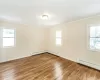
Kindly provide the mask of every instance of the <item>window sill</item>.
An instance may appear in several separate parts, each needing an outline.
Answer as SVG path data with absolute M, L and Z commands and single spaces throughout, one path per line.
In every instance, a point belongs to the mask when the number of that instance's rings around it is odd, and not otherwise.
M 88 49 L 91 51 L 96 52 L 100 52 L 100 50 L 98 49 Z

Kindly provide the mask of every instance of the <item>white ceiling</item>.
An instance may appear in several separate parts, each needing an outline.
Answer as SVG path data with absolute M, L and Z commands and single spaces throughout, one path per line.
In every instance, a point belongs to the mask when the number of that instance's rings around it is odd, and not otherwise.
M 23 24 L 34 25 L 52 25 L 59 24 L 65 22 L 79 19 L 91 16 L 96 15 L 100 13 L 100 0 L 0 0 L 0 19 L 2 20 L 6 20 L 10 21 L 19 22 Z M 44 14 L 48 14 L 49 18 L 48 20 L 41 20 L 40 16 Z

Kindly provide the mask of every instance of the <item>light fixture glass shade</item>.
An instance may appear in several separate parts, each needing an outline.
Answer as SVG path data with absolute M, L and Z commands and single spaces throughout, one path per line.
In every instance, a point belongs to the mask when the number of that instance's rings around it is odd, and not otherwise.
M 48 15 L 42 15 L 42 19 L 45 20 L 49 19 L 48 18 Z

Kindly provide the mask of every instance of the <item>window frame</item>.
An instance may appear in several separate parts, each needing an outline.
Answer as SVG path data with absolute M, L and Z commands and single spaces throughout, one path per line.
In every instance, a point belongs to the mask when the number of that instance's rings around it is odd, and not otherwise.
M 88 25 L 87 30 L 87 35 L 88 33 L 87 40 L 88 48 L 87 46 L 88 50 L 95 52 L 100 52 L 100 49 L 91 49 L 90 46 L 90 39 L 93 37 L 90 37 L 90 28 L 92 27 L 96 27 L 100 26 L 100 25 Z
M 2 47 L 5 48 L 10 48 L 15 47 L 16 43 L 16 32 L 14 28 L 2 28 Z M 14 45 L 12 46 L 4 46 L 3 43 L 3 39 L 6 38 L 14 38 Z M 14 37 L 3 37 L 3 30 L 5 29 L 14 30 Z

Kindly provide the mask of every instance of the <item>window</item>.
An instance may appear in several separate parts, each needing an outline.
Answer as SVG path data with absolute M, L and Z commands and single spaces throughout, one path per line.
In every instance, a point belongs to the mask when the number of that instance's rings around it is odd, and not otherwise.
M 3 47 L 13 47 L 15 42 L 15 33 L 14 29 L 3 29 Z
M 100 26 L 93 26 L 95 27 L 90 27 L 90 49 L 95 50 L 100 50 Z
M 61 45 L 62 44 L 61 41 L 62 43 L 61 37 L 62 39 L 61 31 L 56 31 L 56 45 Z

